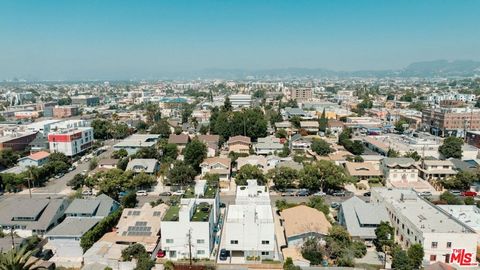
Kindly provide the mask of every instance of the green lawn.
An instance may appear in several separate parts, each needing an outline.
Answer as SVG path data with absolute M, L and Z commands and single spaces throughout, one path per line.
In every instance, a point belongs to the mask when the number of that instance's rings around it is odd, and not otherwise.
M 172 205 L 167 211 L 164 216 L 163 221 L 178 221 L 179 217 L 179 212 L 180 206 L 178 205 Z
M 201 203 L 197 205 L 195 212 L 192 217 L 192 221 L 207 221 L 211 211 L 211 205 L 207 203 Z

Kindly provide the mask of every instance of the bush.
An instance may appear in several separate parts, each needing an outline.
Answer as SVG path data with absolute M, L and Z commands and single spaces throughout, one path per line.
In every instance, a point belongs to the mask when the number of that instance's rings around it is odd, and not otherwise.
M 142 254 L 146 253 L 145 247 L 141 244 L 136 243 L 136 244 L 129 245 L 128 247 L 123 250 L 122 251 L 122 260 L 125 261 L 131 261 L 133 257 L 134 258 L 138 259 L 138 257 Z
M 111 231 L 113 227 L 117 224 L 122 212 L 122 208 L 119 208 L 106 217 L 102 219 L 99 223 L 81 237 L 80 244 L 84 252 L 86 251 L 97 241 L 106 233 Z
M 355 258 L 361 258 L 365 256 L 367 252 L 367 250 L 366 246 L 363 242 L 357 241 L 353 241 L 355 242 L 352 242 L 350 249 L 353 251 Z

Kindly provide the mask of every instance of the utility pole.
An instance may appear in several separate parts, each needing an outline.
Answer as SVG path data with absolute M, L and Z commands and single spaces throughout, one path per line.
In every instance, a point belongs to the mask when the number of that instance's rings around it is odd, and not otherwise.
M 11 227 L 11 234 L 10 232 L 11 237 L 12 249 L 16 248 L 15 247 L 14 234 L 13 224 Z
M 191 229 L 189 229 L 188 233 L 188 237 L 189 253 L 189 263 L 191 267 L 192 265 L 192 250 L 191 235 Z

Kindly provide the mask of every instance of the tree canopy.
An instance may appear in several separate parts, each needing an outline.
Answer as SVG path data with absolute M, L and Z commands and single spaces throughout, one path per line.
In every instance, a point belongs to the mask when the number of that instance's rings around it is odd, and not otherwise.
M 188 164 L 192 166 L 197 172 L 200 172 L 200 165 L 207 156 L 207 148 L 205 144 L 199 140 L 198 139 L 194 139 L 188 143 L 187 144 L 183 152 L 184 156 L 184 161 Z
M 259 185 L 263 185 L 265 182 L 265 177 L 261 169 L 256 166 L 250 164 L 246 164 L 240 168 L 235 177 L 235 183 L 238 185 L 246 185 L 248 180 L 252 179 L 256 179 Z
M 320 160 L 310 164 L 305 164 L 303 169 L 300 173 L 300 187 L 307 188 L 312 191 L 317 190 L 323 190 L 326 188 L 338 188 L 342 186 L 351 179 L 346 175 L 345 171 L 342 167 L 338 166 L 333 163 L 329 161 L 324 160 Z
M 443 155 L 443 157 L 447 159 L 450 158 L 455 158 L 459 159 L 462 158 L 462 152 L 463 140 L 462 138 L 454 137 L 447 137 L 439 148 L 439 152 Z
M 334 151 L 333 150 L 332 148 L 331 148 L 329 143 L 322 139 L 314 139 L 311 145 L 311 149 L 316 153 L 321 156 L 326 156 Z

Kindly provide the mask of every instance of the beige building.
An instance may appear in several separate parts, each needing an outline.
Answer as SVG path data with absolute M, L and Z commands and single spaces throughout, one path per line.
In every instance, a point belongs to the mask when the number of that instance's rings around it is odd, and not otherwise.
M 357 178 L 360 180 L 367 180 L 371 178 L 382 178 L 383 176 L 382 172 L 379 169 L 375 168 L 374 164 L 366 162 L 357 162 L 359 163 L 351 162 L 346 162 L 345 165 L 346 170 L 349 175 Z
M 228 150 L 229 152 L 242 153 L 249 153 L 251 145 L 251 139 L 248 137 L 239 135 L 239 136 L 230 137 L 228 141 Z

